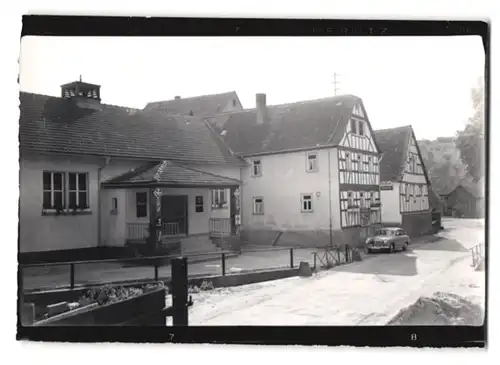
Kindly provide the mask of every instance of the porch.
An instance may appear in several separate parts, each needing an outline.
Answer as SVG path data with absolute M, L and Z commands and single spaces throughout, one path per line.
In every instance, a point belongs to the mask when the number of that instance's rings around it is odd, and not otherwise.
M 239 181 L 221 176 L 210 174 L 168 162 L 158 165 L 148 166 L 112 179 L 101 185 L 106 191 L 104 199 L 111 202 L 111 211 L 104 224 L 109 227 L 108 240 L 117 245 L 137 245 L 154 250 L 179 244 L 183 246 L 202 251 L 215 251 L 213 239 L 229 237 L 236 234 L 239 217 Z M 184 248 L 180 250 L 186 252 Z

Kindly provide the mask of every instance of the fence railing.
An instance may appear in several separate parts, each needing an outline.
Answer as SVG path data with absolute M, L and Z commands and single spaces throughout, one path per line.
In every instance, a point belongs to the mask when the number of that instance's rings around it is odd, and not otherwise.
M 149 223 L 139 222 L 141 223 L 133 222 L 127 222 L 127 239 L 133 241 L 146 241 L 149 236 Z M 178 236 L 180 231 L 179 224 L 178 222 L 162 222 L 162 235 L 171 236 Z
M 179 223 L 177 222 L 164 222 L 162 225 L 162 234 L 164 235 L 171 236 L 175 236 L 179 235 L 180 228 L 179 227 Z
M 354 249 L 348 245 L 337 245 L 330 247 L 326 247 L 320 250 L 313 252 L 313 269 L 316 271 L 318 267 L 327 269 L 339 265 L 353 262 L 353 253 Z
M 147 239 L 149 235 L 149 223 L 141 223 L 127 222 L 127 239 L 136 241 L 147 240 Z
M 160 280 L 160 268 L 165 266 L 170 265 L 171 260 L 182 257 L 188 259 L 188 264 L 202 261 L 208 258 L 212 261 L 219 262 L 221 265 L 215 265 L 220 271 L 213 271 L 208 275 L 220 275 L 225 276 L 231 273 L 228 269 L 228 260 L 237 255 L 234 251 L 224 250 L 225 251 L 205 252 L 193 252 L 181 255 L 179 254 L 171 255 L 151 256 L 124 258 L 59 262 L 26 264 L 19 264 L 20 278 L 22 284 L 26 270 L 32 268 L 65 267 L 69 267 L 68 285 L 61 284 L 57 285 L 57 289 L 67 288 L 74 289 L 77 287 L 76 280 L 76 273 L 79 266 L 90 264 L 121 263 L 120 264 L 139 262 L 141 266 L 151 266 L 151 278 L 143 277 L 142 281 L 156 281 Z M 238 271 L 239 272 L 260 270 L 298 267 L 299 262 L 304 260 L 304 252 L 301 253 L 300 257 L 296 257 L 296 249 L 292 248 L 272 247 L 271 248 L 253 249 L 243 251 L 247 254 L 265 252 L 287 252 L 289 253 L 270 260 L 267 265 L 260 268 L 251 267 L 251 269 Z M 87 286 L 99 285 L 106 284 L 105 279 L 101 282 L 87 282 Z M 307 251 L 310 258 L 312 252 Z M 203 275 L 202 273 L 196 274 L 196 276 Z
M 470 249 L 472 256 L 472 264 L 475 268 L 485 257 L 485 254 L 484 243 L 481 242 Z
M 209 228 L 210 236 L 213 237 L 218 237 L 231 234 L 231 222 L 230 218 L 210 218 L 209 221 Z

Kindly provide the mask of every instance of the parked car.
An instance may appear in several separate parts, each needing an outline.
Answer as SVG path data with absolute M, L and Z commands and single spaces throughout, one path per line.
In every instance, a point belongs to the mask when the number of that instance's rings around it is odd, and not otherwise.
M 385 227 L 377 230 L 374 236 L 367 238 L 365 244 L 365 250 L 369 253 L 375 251 L 387 250 L 390 252 L 395 252 L 396 250 L 400 250 L 405 251 L 410 243 L 410 238 L 403 229 L 395 227 Z

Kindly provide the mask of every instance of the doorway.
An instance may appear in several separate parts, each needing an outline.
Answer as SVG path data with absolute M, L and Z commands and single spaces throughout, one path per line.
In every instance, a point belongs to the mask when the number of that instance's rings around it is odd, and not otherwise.
M 170 228 L 167 228 L 166 234 L 175 234 L 188 235 L 188 195 L 163 195 L 162 198 L 161 211 L 161 215 L 163 222 L 167 227 L 172 227 L 168 224 L 177 224 L 178 231 L 176 232 Z

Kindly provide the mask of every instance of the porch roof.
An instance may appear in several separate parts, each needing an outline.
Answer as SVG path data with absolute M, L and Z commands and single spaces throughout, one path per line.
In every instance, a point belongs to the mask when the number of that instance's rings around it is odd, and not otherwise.
M 234 179 L 185 166 L 169 161 L 164 161 L 160 163 L 156 162 L 147 164 L 101 183 L 104 188 L 142 187 L 238 187 L 241 180 Z

